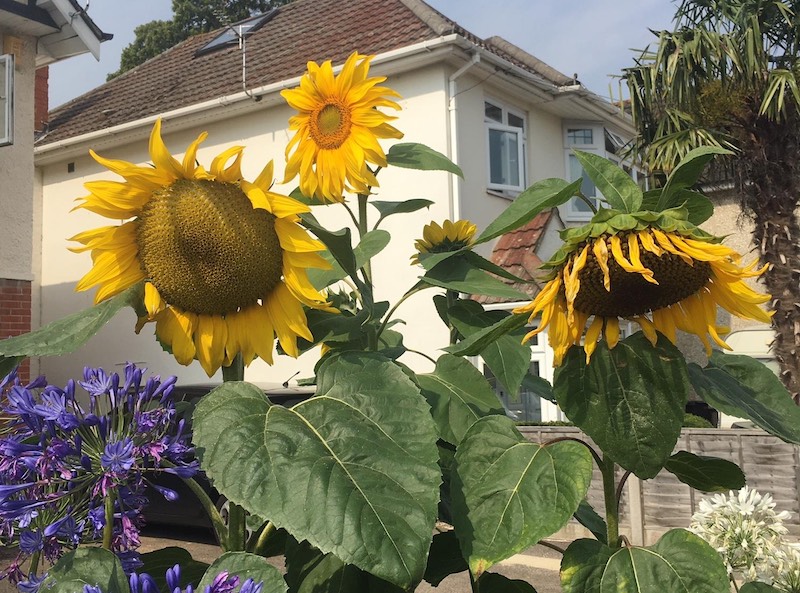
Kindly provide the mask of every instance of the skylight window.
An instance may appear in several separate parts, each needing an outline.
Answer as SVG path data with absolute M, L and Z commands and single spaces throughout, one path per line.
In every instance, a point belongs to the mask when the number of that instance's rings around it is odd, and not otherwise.
M 273 9 L 267 12 L 238 22 L 230 25 L 210 41 L 196 51 L 195 55 L 198 56 L 224 47 L 228 47 L 238 43 L 240 39 L 247 37 L 259 29 L 274 16 L 278 9 Z

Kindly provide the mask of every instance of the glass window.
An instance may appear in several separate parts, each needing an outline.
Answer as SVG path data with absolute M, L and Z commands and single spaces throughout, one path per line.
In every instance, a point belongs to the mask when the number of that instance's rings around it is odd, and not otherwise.
M 503 191 L 522 191 L 525 186 L 526 169 L 525 122 L 524 116 L 510 111 L 497 103 L 486 101 L 484 105 L 487 134 L 487 153 L 489 177 L 488 182 L 488 188 Z
M 12 54 L 0 55 L 0 146 L 9 145 L 13 143 L 13 86 L 14 62 Z
M 589 145 L 593 144 L 593 128 L 569 128 L 567 131 L 567 142 L 568 146 L 583 145 Z

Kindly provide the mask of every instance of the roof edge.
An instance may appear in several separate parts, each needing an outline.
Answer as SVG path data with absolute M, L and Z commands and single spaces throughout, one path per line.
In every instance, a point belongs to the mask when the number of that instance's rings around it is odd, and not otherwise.
M 403 4 L 434 31 L 438 34 L 442 36 L 449 34 L 456 33 L 456 24 L 452 21 L 450 21 L 440 13 L 430 6 L 421 0 L 399 0 Z

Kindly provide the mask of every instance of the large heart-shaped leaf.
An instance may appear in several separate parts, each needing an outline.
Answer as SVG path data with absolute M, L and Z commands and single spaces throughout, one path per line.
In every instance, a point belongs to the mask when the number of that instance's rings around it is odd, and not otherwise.
M 746 583 L 739 588 L 739 593 L 786 593 L 781 590 L 775 588 L 763 582 L 754 581 Z
M 416 376 L 422 392 L 432 408 L 432 416 L 438 427 L 440 437 L 451 444 L 458 445 L 469 428 L 480 418 L 492 414 L 504 415 L 504 410 L 496 394 L 487 381 L 474 365 L 463 358 L 445 354 L 438 359 L 433 373 Z
M 427 567 L 424 576 L 425 581 L 436 587 L 448 576 L 466 571 L 468 567 L 461 551 L 455 531 L 451 530 L 435 534 L 431 546 Z
M 124 307 L 130 306 L 138 310 L 142 306 L 143 290 L 143 283 L 138 283 L 112 298 L 92 307 L 64 317 L 29 333 L 13 337 L 0 341 L 0 364 L 3 359 L 33 356 L 56 356 L 71 353 L 84 344 Z
M 731 415 L 750 419 L 758 426 L 785 441 L 800 444 L 800 407 L 796 406 L 787 390 L 773 372 L 760 362 L 748 356 L 730 355 L 714 351 L 706 368 L 701 368 L 694 364 L 689 366 L 690 376 L 693 386 L 699 395 L 708 403 L 721 411 Z
M 467 258 L 459 257 L 452 257 L 447 262 L 443 262 L 428 271 L 419 280 L 430 285 L 468 294 L 484 295 L 509 298 L 519 300 L 528 300 L 528 295 L 502 282 L 491 275 L 473 265 Z
M 681 199 L 677 195 L 681 190 L 690 188 L 696 184 L 705 167 L 716 154 L 727 155 L 733 152 L 718 146 L 703 146 L 691 150 L 678 164 L 670 175 L 661 193 L 657 207 L 657 211 L 680 205 Z
M 136 572 L 149 574 L 155 581 L 161 591 L 166 588 L 166 571 L 177 564 L 181 566 L 180 575 L 180 585 L 184 588 L 190 584 L 194 585 L 198 584 L 208 568 L 208 564 L 194 560 L 188 550 L 176 546 L 172 546 L 141 554 L 140 559 L 143 564 Z
M 290 593 L 404 593 L 402 589 L 360 569 L 353 565 L 347 564 L 332 554 L 324 554 L 312 546 L 307 541 L 301 542 L 291 539 L 287 543 L 286 561 L 287 569 L 286 579 Z
M 501 337 L 517 330 L 527 324 L 528 320 L 528 316 L 524 315 L 509 315 L 490 326 L 475 332 L 462 341 L 443 349 L 446 351 L 457 356 L 475 356 L 480 354 L 486 348 Z
M 211 585 L 216 577 L 222 572 L 226 572 L 231 576 L 238 576 L 242 585 L 248 578 L 252 578 L 255 583 L 263 582 L 262 593 L 285 593 L 288 589 L 281 573 L 263 557 L 245 552 L 227 552 L 214 561 L 208 568 L 195 590 L 204 591 L 206 587 Z
M 577 180 L 570 184 L 562 179 L 554 178 L 548 178 L 535 183 L 522 192 L 496 219 L 489 224 L 476 240 L 477 245 L 491 240 L 512 230 L 520 227 L 530 221 L 539 213 L 548 208 L 552 208 L 567 202 L 579 191 L 582 180 Z
M 503 416 L 489 416 L 477 421 L 470 429 L 457 449 L 455 479 L 451 489 L 454 511 L 453 520 L 462 550 L 473 573 L 478 576 L 493 565 L 533 545 L 543 538 L 556 532 L 566 524 L 585 496 L 592 477 L 592 459 L 587 447 L 573 441 L 562 441 L 543 446 L 526 440 L 518 431 L 511 420 Z
M 680 352 L 664 336 L 660 336 L 655 347 L 638 331 L 610 351 L 604 341 L 599 343 L 590 364 L 586 364 L 583 348 L 574 347 L 569 350 L 561 367 L 557 368 L 554 380 L 554 390 L 558 404 L 569 419 L 587 433 L 603 451 L 624 468 L 644 479 L 656 476 L 672 452 L 680 434 L 685 404 L 688 397 L 688 380 L 685 360 Z
M 435 519 L 440 479 L 435 429 L 426 400 L 401 368 L 381 356 L 362 353 L 347 353 L 327 359 L 319 368 L 317 396 L 288 409 L 271 405 L 258 388 L 245 383 L 224 384 L 201 400 L 194 415 L 194 438 L 202 465 L 217 488 L 232 501 L 286 529 L 292 535 L 403 588 L 422 578 Z
M 565 593 L 706 593 L 730 593 L 730 585 L 726 569 L 718 553 L 708 544 L 696 535 L 681 529 L 675 529 L 668 532 L 653 546 L 648 548 L 628 547 L 613 549 L 595 540 L 582 539 L 574 541 L 567 549 L 561 562 L 561 578 L 562 588 Z
M 586 173 L 594 183 L 608 204 L 614 209 L 627 213 L 637 212 L 640 208 L 643 200 L 642 190 L 629 174 L 612 162 L 597 154 L 582 151 L 574 150 L 575 155 Z
M 497 573 L 484 573 L 479 580 L 478 586 L 481 593 L 537 593 L 532 585 L 524 581 L 517 579 L 513 579 Z
M 483 360 L 508 393 L 513 397 L 517 395 L 530 366 L 531 354 L 530 346 L 521 342 L 524 332 L 515 332 L 514 334 L 501 336 L 495 341 L 489 344 L 481 353 Z M 492 325 L 509 315 L 504 312 L 496 311 L 486 312 L 479 303 L 469 300 L 459 300 L 448 312 L 448 319 L 464 337 L 468 337 Z
M 63 555 L 47 572 L 47 576 L 40 589 L 49 593 L 74 593 L 84 591 L 84 585 L 98 587 L 102 592 L 117 593 L 129 592 L 128 579 L 118 558 L 111 552 L 102 548 L 82 547 Z
M 702 456 L 698 456 L 686 451 L 680 451 L 670 456 L 665 465 L 665 469 L 676 476 L 679 480 L 695 489 L 707 492 L 723 492 L 731 490 L 738 490 L 745 486 L 745 476 L 739 466 L 732 462 L 724 459 Z

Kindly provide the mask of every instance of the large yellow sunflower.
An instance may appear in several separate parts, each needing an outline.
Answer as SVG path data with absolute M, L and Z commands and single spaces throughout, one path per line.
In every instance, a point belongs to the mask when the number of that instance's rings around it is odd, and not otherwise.
M 284 184 L 299 174 L 302 194 L 333 202 L 342 202 L 344 190 L 364 194 L 369 193 L 369 187 L 378 185 L 376 178 L 368 166 L 368 162 L 383 167 L 387 166 L 386 155 L 378 142 L 378 138 L 401 138 L 403 134 L 388 123 L 395 118 L 380 111 L 379 106 L 400 109 L 398 103 L 386 97 L 400 97 L 393 89 L 376 85 L 384 81 L 385 77 L 368 77 L 369 63 L 374 56 L 365 56 L 354 53 L 347 59 L 339 76 L 334 76 L 331 61 L 326 61 L 321 65 L 308 61 L 308 71 L 301 79 L 299 88 L 282 91 L 282 95 L 291 107 L 300 112 L 289 120 L 290 130 L 297 130 L 286 149 L 287 162 Z
M 412 263 L 419 263 L 419 257 L 424 254 L 456 251 L 472 244 L 477 228 L 475 224 L 467 220 L 459 220 L 454 222 L 446 219 L 441 226 L 433 221 L 423 227 L 423 238 L 415 241 L 416 254 L 412 256 Z
M 716 324 L 717 305 L 721 306 L 732 314 L 740 317 L 769 323 L 772 316 L 758 306 L 769 300 L 770 296 L 753 291 L 743 280 L 759 276 L 765 268 L 755 270 L 756 262 L 740 267 L 741 255 L 689 225 L 682 225 L 692 231 L 685 234 L 673 230 L 669 232 L 650 226 L 617 233 L 604 233 L 598 236 L 586 236 L 559 252 L 550 263 L 551 279 L 531 303 L 516 309 L 514 313 L 529 314 L 532 322 L 541 312 L 541 321 L 536 329 L 527 334 L 525 341 L 548 327 L 549 341 L 554 350 L 554 365 L 559 366 L 569 347 L 580 344 L 586 327 L 584 348 L 588 361 L 595 349 L 600 335 L 604 335 L 609 347 L 614 349 L 619 339 L 621 318 L 638 323 L 649 340 L 655 345 L 657 330 L 675 343 L 677 329 L 698 335 L 710 355 L 712 340 L 721 347 L 729 348 L 719 335 L 728 331 Z
M 316 308 L 326 307 L 325 298 L 310 283 L 304 268 L 329 266 L 317 252 L 324 248 L 298 224 L 298 214 L 309 210 L 305 205 L 270 191 L 274 169 L 271 161 L 252 183 L 241 178 L 242 147 L 231 147 L 212 160 L 210 171 L 196 164 L 196 151 L 207 135 L 204 131 L 188 148 L 182 162 L 173 158 L 162 141 L 160 119 L 151 132 L 149 150 L 154 167 L 103 158 L 92 152 L 93 158 L 126 181 L 95 181 L 84 184 L 90 194 L 82 198 L 79 207 L 115 220 L 129 220 L 120 225 L 106 226 L 78 234 L 71 239 L 83 244 L 72 251 L 91 251 L 94 266 L 77 284 L 76 291 L 98 286 L 95 301 L 99 303 L 144 279 L 144 307 L 148 314 L 139 321 L 137 332 L 147 321 L 155 321 L 157 338 L 169 347 L 179 364 L 188 365 L 195 357 L 209 376 L 241 354 L 246 365 L 258 356 L 271 364 L 275 334 L 288 355 L 297 356 L 297 336 L 312 340 L 302 304 Z

